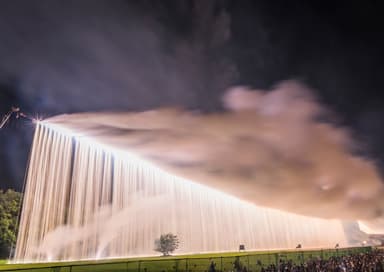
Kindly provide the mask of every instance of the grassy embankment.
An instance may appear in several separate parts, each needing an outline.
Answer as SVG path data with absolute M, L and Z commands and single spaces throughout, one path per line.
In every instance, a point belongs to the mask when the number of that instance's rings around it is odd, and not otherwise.
M 368 250 L 368 248 L 351 248 L 347 249 L 309 250 L 302 250 L 302 249 L 282 251 L 270 251 L 217 253 L 158 257 L 149 257 L 122 259 L 107 259 L 96 261 L 85 261 L 31 264 L 0 264 L 0 271 L 14 271 L 37 272 L 54 272 L 58 271 L 63 272 L 128 272 L 139 271 L 143 272 L 180 271 L 207 271 L 212 260 L 216 263 L 216 270 L 228 271 L 233 269 L 236 257 L 240 263 L 252 271 L 260 271 L 261 264 L 266 265 L 275 263 L 280 259 L 289 259 L 299 263 L 305 260 L 316 257 L 328 258 L 337 255 L 342 255 L 354 252 L 360 252 Z

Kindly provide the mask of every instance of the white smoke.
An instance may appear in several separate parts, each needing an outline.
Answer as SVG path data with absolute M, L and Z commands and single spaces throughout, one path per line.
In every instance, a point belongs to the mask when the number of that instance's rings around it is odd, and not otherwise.
M 154 215 L 148 218 L 143 216 L 138 218 L 135 214 L 142 214 L 153 207 L 163 207 L 165 212 L 168 205 L 166 195 L 161 195 L 143 199 L 137 198 L 134 205 L 129 206 L 113 213 L 111 205 L 100 207 L 98 211 L 93 215 L 93 219 L 87 224 L 79 226 L 68 225 L 64 225 L 57 227 L 45 235 L 41 243 L 35 249 L 35 253 L 43 255 L 49 261 L 59 259 L 59 256 L 72 247 L 81 248 L 77 243 L 93 239 L 94 237 L 98 237 L 97 242 L 97 247 L 96 258 L 103 257 L 103 253 L 111 242 L 118 237 L 131 221 L 123 219 L 136 218 L 134 224 L 141 226 L 142 231 L 151 228 L 151 222 L 158 220 L 158 216 Z M 167 215 L 163 213 L 162 216 Z
M 370 219 L 382 216 L 384 208 L 384 202 L 382 195 L 384 189 L 382 181 L 374 164 L 366 159 L 352 154 L 351 150 L 356 147 L 346 130 L 318 120 L 321 115 L 326 112 L 314 98 L 311 91 L 296 81 L 286 81 L 270 91 L 254 90 L 239 87 L 231 90 L 222 99 L 228 111 L 220 113 L 200 114 L 174 108 L 160 109 L 138 113 L 84 113 L 58 116 L 44 121 L 53 125 L 62 127 L 105 144 L 124 149 L 152 162 L 173 173 L 212 187 L 252 203 L 308 215 L 331 218 Z

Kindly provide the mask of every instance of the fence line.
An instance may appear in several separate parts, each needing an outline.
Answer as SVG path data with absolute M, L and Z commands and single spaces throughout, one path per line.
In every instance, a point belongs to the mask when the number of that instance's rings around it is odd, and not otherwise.
M 328 259 L 331 257 L 370 252 L 373 249 L 370 247 L 359 247 L 355 248 L 326 249 L 316 250 L 305 250 L 299 249 L 296 251 L 285 251 L 270 253 L 259 253 L 241 254 L 233 256 L 222 256 L 201 258 L 197 257 L 192 257 L 168 259 L 168 258 L 152 260 L 130 260 L 100 263 L 68 264 L 39 267 L 12 268 L 11 264 L 6 271 L 20 271 L 43 272 L 137 272 L 205 272 L 209 271 L 210 266 L 214 265 L 215 271 L 220 272 L 240 271 L 257 272 L 263 267 L 273 264 L 277 266 L 280 260 L 291 260 L 295 264 L 301 264 L 313 258 Z

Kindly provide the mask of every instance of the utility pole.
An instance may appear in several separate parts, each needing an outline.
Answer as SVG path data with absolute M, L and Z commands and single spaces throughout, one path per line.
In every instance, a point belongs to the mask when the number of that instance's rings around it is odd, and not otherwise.
M 30 117 L 21 112 L 19 107 L 12 107 L 10 111 L 5 115 L 3 117 L 0 123 L 0 129 L 2 129 L 9 120 L 13 114 L 14 116 L 15 114 L 16 119 L 20 119 L 18 118 L 22 117 L 33 121 L 35 119 Z

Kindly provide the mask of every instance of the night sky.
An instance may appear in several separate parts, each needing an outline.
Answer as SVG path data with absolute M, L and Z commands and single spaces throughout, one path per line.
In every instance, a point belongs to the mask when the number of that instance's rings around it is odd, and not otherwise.
M 299 80 L 315 90 L 319 100 L 334 113 L 332 122 L 349 129 L 359 145 L 354 151 L 373 160 L 383 171 L 384 167 L 384 129 L 381 125 L 384 114 L 384 96 L 382 92 L 384 54 L 383 23 L 379 1 L 321 1 L 315 4 L 310 1 L 210 1 L 206 0 L 186 1 L 182 0 L 162 1 L 59 1 L 52 0 L 32 1 L 14 0 L 0 2 L 0 113 L 5 114 L 12 105 L 19 106 L 26 113 L 46 117 L 62 113 L 114 110 L 134 111 L 173 105 L 204 112 L 221 111 L 220 98 L 228 87 L 239 85 L 268 89 L 279 82 L 288 79 Z M 34 126 L 29 121 L 12 119 L 8 126 L 0 131 L 0 187 L 21 189 Z

